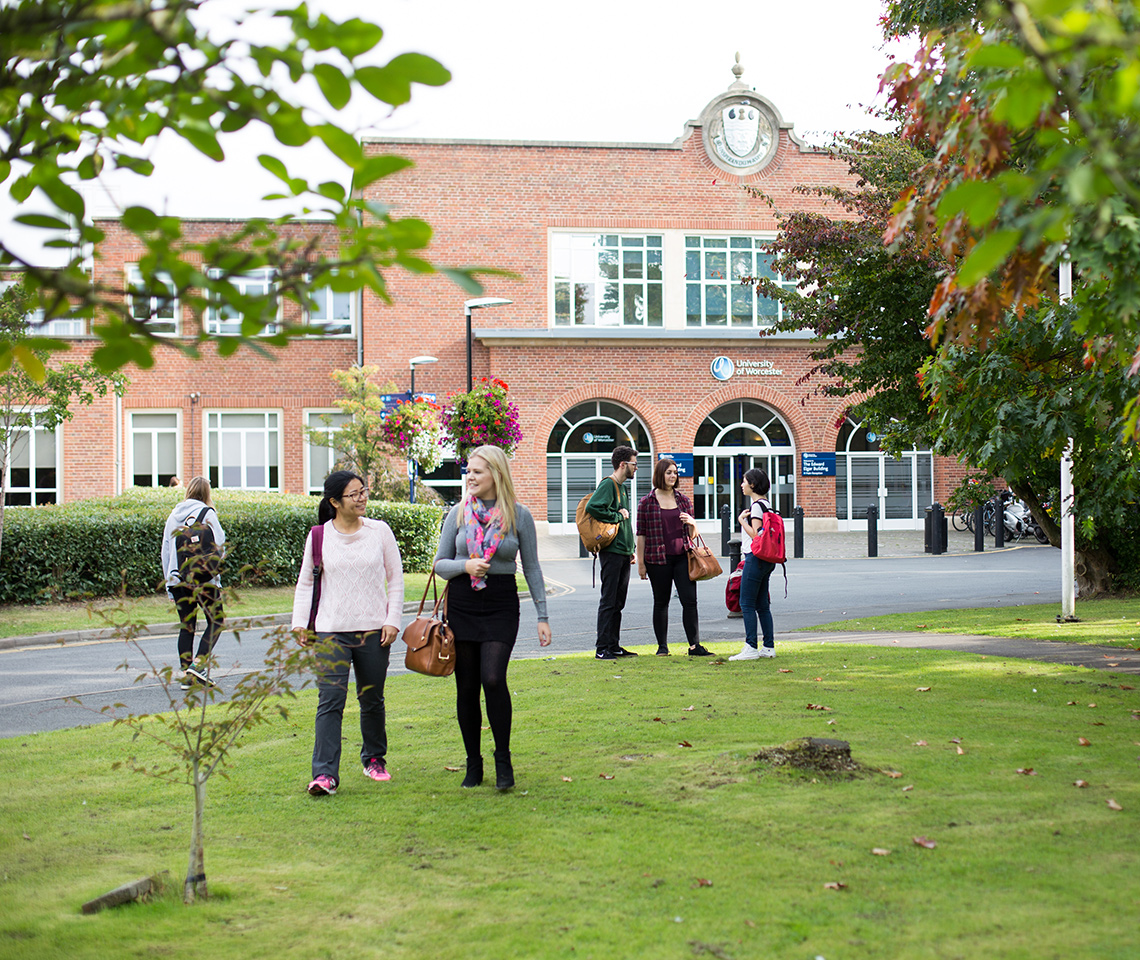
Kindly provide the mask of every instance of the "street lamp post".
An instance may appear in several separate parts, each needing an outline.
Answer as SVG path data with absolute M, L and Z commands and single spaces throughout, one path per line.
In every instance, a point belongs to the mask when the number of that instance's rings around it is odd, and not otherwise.
M 467 390 L 469 394 L 473 388 L 472 353 L 472 320 L 471 316 L 472 310 L 484 307 L 513 304 L 513 300 L 497 297 L 484 297 L 465 301 L 466 343 L 466 358 Z
M 426 355 L 422 355 L 409 359 L 410 381 L 409 402 L 415 402 L 415 374 L 417 366 L 430 364 L 438 362 L 438 358 Z M 415 482 L 417 470 L 417 465 L 415 460 L 409 457 L 408 461 L 409 483 L 409 503 L 415 503 Z

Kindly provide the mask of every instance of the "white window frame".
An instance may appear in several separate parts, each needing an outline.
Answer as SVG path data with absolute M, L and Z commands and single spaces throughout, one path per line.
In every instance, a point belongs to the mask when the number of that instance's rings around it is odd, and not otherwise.
M 685 231 L 682 238 L 684 263 L 684 326 L 689 329 L 764 329 L 783 319 L 783 304 L 775 300 L 775 315 L 760 316 L 755 287 L 740 285 L 740 276 L 757 276 L 756 264 L 760 257 L 771 257 L 761 248 L 775 239 L 775 235 L 732 233 L 700 233 Z M 709 290 L 723 290 L 725 310 L 724 322 L 708 322 Z M 735 322 L 732 307 L 734 297 L 748 297 L 751 319 L 747 322 Z M 721 276 L 710 276 L 709 254 L 714 255 L 723 252 L 725 258 L 724 270 Z M 690 322 L 689 297 L 693 289 L 699 291 L 699 323 Z M 746 254 L 750 262 L 747 272 L 741 269 L 741 265 L 733 262 L 733 253 Z M 773 276 L 783 289 L 796 289 L 796 282 L 784 280 L 778 273 Z M 692 259 L 695 254 L 697 260 L 695 277 Z M 689 246 L 694 239 L 700 246 Z M 713 265 L 712 271 L 722 273 Z
M 211 335 L 222 336 L 240 335 L 244 316 L 237 314 L 223 316 L 224 312 L 232 309 L 220 303 L 211 295 L 206 312 L 206 332 Z M 276 271 L 272 268 L 267 267 L 249 271 L 244 274 L 230 276 L 229 281 L 245 295 L 250 287 L 264 285 L 276 296 Z M 276 322 L 265 324 L 260 335 L 272 335 L 278 332 L 282 316 L 282 305 L 278 297 Z M 212 267 L 207 274 L 212 278 L 219 278 L 223 271 Z
M 249 408 L 216 408 L 203 411 L 204 425 L 204 437 L 203 452 L 206 475 L 214 489 L 241 489 L 280 492 L 283 457 L 283 411 L 279 409 Z M 227 436 L 235 434 L 238 438 L 240 447 L 240 484 L 226 483 L 224 469 L 235 465 L 223 463 L 223 445 Z M 258 447 L 264 456 L 265 482 L 260 485 L 247 484 L 248 471 L 253 465 L 248 455 Z M 225 419 L 234 416 L 255 416 L 263 417 L 263 426 L 226 426 Z M 272 483 L 271 474 L 275 468 L 277 472 L 277 483 Z M 215 464 L 212 451 L 216 444 L 218 454 Z M 271 425 L 270 417 L 277 418 Z M 212 421 L 217 416 L 217 425 Z M 270 436 L 275 433 L 275 439 Z
M 181 333 L 182 323 L 182 315 L 181 302 L 172 279 L 168 273 L 162 272 L 156 274 L 153 279 L 157 283 L 167 286 L 170 294 L 168 297 L 159 296 L 152 292 L 146 292 L 147 285 L 137 264 L 127 264 L 126 269 L 126 282 L 128 310 L 132 318 L 146 323 L 152 333 L 162 336 L 177 336 Z M 170 317 L 160 317 L 159 313 L 164 303 L 170 304 Z M 144 311 L 136 312 L 136 307 L 145 307 Z
M 351 291 L 344 293 L 334 292 L 329 284 L 309 290 L 309 297 L 321 306 L 321 311 L 315 311 L 306 305 L 304 312 L 305 326 L 328 328 L 347 325 L 347 329 L 329 333 L 327 329 L 317 333 L 313 333 L 309 336 L 328 338 L 351 338 L 356 336 L 359 291 Z M 349 315 L 347 320 L 331 320 L 327 317 L 329 312 L 328 303 L 339 296 L 347 296 Z
M 665 266 L 664 261 L 665 231 L 558 230 L 550 232 L 550 327 L 567 329 L 588 326 L 620 328 L 662 328 L 665 323 Z M 589 318 L 576 323 L 578 288 L 590 285 L 595 296 L 588 303 Z M 606 313 L 601 312 L 602 287 L 613 287 L 610 296 L 616 298 L 616 306 Z M 601 255 L 602 250 L 616 254 L 612 276 L 604 273 Z M 627 275 L 626 254 L 635 254 L 640 251 L 642 255 L 639 272 L 631 260 L 629 272 L 637 275 Z M 637 294 L 639 287 L 641 296 L 639 317 Z
M 42 308 L 38 307 L 27 315 L 27 335 L 57 338 L 79 336 L 83 336 L 86 332 L 86 322 L 83 318 L 57 319 L 44 323 L 44 312 Z M 9 278 L 0 281 L 0 294 L 20 282 L 18 278 Z
M 174 432 L 175 442 L 175 454 L 174 475 L 182 477 L 182 450 L 181 446 L 182 430 L 181 410 L 152 408 L 130 410 L 127 429 L 128 435 L 129 476 L 132 484 L 136 486 L 135 479 L 138 474 L 135 462 L 135 435 L 150 435 L 150 440 L 152 469 L 151 473 L 152 483 L 147 486 L 159 487 L 158 452 L 158 435 Z M 174 427 L 135 427 L 136 416 L 152 416 L 150 415 L 175 416 L 175 423 Z
M 15 427 L 8 439 L 8 448 L 5 468 L 6 472 L 5 501 L 15 494 L 29 494 L 30 504 L 8 504 L 8 506 L 38 506 L 44 504 L 61 502 L 61 493 L 63 484 L 62 435 L 61 424 L 50 431 L 35 425 L 35 419 L 42 410 L 32 410 L 33 424 L 29 427 Z M 29 485 L 16 486 L 12 482 L 13 449 L 23 436 L 29 436 Z M 52 447 L 54 459 L 55 483 L 53 487 L 38 487 L 35 482 L 37 454 L 42 443 L 49 443 Z M 50 493 L 52 499 L 39 500 L 42 493 Z
M 320 495 L 323 490 L 323 481 L 339 458 L 337 449 L 330 447 L 325 447 L 311 443 L 307 432 L 303 430 L 304 465 L 306 490 L 311 494 Z M 341 417 L 351 421 L 351 416 L 338 409 L 332 408 L 306 408 L 302 410 L 304 427 L 331 433 L 337 429 L 336 425 L 327 426 L 319 421 L 320 416 Z M 329 470 L 320 478 L 313 477 L 312 462 L 312 454 L 318 450 L 323 451 L 328 457 Z

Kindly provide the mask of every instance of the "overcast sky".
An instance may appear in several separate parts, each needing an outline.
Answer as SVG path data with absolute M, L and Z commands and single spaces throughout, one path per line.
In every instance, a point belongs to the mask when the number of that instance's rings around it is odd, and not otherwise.
M 432 55 L 452 71 L 453 80 L 442 88 L 414 87 L 412 103 L 393 111 L 377 103 L 350 105 L 341 119 L 363 136 L 671 143 L 683 132 L 685 120 L 696 119 L 705 105 L 730 85 L 735 53 L 740 52 L 745 82 L 771 101 L 802 137 L 818 140 L 828 132 L 874 126 L 862 107 L 876 99 L 878 78 L 892 54 L 906 58 L 917 44 L 884 46 L 877 24 L 883 0 L 800 0 L 794 3 L 759 0 L 737 4 L 581 0 L 572 4 L 545 4 L 524 0 L 311 0 L 310 6 L 340 20 L 356 15 L 380 23 L 386 34 L 375 53 L 379 63 L 409 49 Z M 275 147 L 271 139 L 226 140 L 227 160 L 220 167 L 191 153 L 182 142 L 165 143 L 154 151 L 157 173 L 146 181 L 132 177 L 109 183 L 110 190 L 86 189 L 90 210 L 104 216 L 132 202 L 145 201 L 170 214 L 189 216 L 244 216 L 271 211 L 258 199 L 276 186 L 256 163 L 256 154 Z M 345 179 L 319 149 L 297 159 L 300 173 Z M 248 0 L 216 0 L 248 6 Z

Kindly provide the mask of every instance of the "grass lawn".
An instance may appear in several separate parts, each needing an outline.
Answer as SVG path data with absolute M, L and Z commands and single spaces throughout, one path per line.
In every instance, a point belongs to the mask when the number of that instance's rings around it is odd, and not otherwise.
M 1134 960 L 1140 950 L 1140 694 L 1118 674 L 934 651 L 785 643 L 775 660 L 736 664 L 679 657 L 600 663 L 578 656 L 513 663 L 515 791 L 460 790 L 462 750 L 453 717 L 453 684 L 414 675 L 393 677 L 387 687 L 390 783 L 374 784 L 360 773 L 356 706 L 346 715 L 343 783 L 335 798 L 306 796 L 315 701 L 307 691 L 282 718 L 249 732 L 228 779 L 212 779 L 206 811 L 206 868 L 213 897 L 189 909 L 179 902 L 192 809 L 190 789 L 110 768 L 128 755 L 158 762 L 158 750 L 109 725 L 0 740 L 0 954 L 8 960 L 156 957 L 501 960 L 508 957 L 616 960 L 707 957 L 804 960 L 854 958 L 1085 958 Z M 851 778 L 762 767 L 757 750 L 803 736 L 844 738 L 866 770 Z M 80 903 L 120 884 L 162 869 L 170 870 L 171 892 L 152 902 L 82 917 Z
M 177 620 L 172 602 L 163 593 L 150 596 L 120 600 L 116 598 L 103 598 L 86 602 L 47 603 L 38 605 L 10 604 L 0 606 L 0 637 L 21 636 L 47 632 L 106 628 L 108 624 L 98 611 L 125 608 L 129 619 L 147 623 L 169 623 Z M 286 613 L 292 610 L 294 586 L 287 587 L 226 589 L 224 595 L 226 618 Z M 418 602 L 428 578 L 428 574 L 408 573 L 405 577 L 405 599 Z
M 913 631 L 937 633 L 970 634 L 1116 646 L 1140 649 L 1140 597 L 1122 599 L 1097 599 L 1077 602 L 1076 611 L 1079 622 L 1059 624 L 1056 620 L 1059 607 L 1056 603 L 1000 608 L 949 609 L 916 613 L 899 613 L 834 622 L 809 628 L 813 631 Z

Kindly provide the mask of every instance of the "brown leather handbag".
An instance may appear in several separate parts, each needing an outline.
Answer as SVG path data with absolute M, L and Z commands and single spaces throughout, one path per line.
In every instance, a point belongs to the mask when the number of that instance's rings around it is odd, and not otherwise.
M 714 578 L 721 575 L 722 569 L 717 559 L 704 542 L 702 537 L 698 534 L 695 539 L 686 543 L 687 551 L 688 573 L 691 581 L 700 581 Z
M 436 595 L 435 573 L 433 569 L 420 603 L 416 618 L 405 628 L 402 637 L 408 648 L 405 655 L 405 665 L 409 670 L 431 676 L 447 677 L 455 671 L 455 646 L 453 633 L 447 623 L 446 606 L 447 586 L 441 594 Z M 429 617 L 422 616 L 429 588 L 433 591 L 434 604 Z

